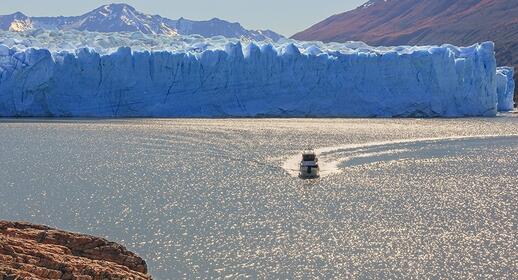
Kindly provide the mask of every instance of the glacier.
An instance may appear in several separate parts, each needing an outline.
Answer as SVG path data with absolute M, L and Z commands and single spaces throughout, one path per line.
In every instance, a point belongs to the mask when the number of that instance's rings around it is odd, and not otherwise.
M 451 45 L 429 46 L 372 47 L 360 42 L 337 43 L 305 42 L 283 39 L 275 43 L 246 41 L 221 37 L 204 38 L 200 36 L 166 36 L 137 33 L 109 33 L 35 30 L 23 33 L 0 32 L 0 117 L 28 116 L 33 117 L 440 117 L 495 116 L 497 112 L 497 76 L 494 43 L 487 42 L 467 47 L 456 47 Z
M 510 111 L 514 109 L 514 93 L 515 89 L 514 72 L 514 68 L 510 67 L 497 67 L 497 85 L 498 107 L 498 111 Z

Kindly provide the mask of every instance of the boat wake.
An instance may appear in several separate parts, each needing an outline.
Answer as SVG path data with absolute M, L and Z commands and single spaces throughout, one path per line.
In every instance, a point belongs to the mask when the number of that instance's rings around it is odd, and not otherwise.
M 459 136 L 430 138 L 406 139 L 374 142 L 358 144 L 349 144 L 337 146 L 319 148 L 315 150 L 319 158 L 320 168 L 320 177 L 328 176 L 342 173 L 346 168 L 361 164 L 378 162 L 390 160 L 397 160 L 403 158 L 403 154 L 414 153 L 427 146 L 443 142 L 451 142 L 473 140 L 485 140 L 497 138 L 518 137 L 518 133 L 509 135 L 489 135 Z M 287 173 L 293 177 L 298 177 L 300 158 L 300 154 L 294 154 L 287 157 L 283 157 L 282 167 Z

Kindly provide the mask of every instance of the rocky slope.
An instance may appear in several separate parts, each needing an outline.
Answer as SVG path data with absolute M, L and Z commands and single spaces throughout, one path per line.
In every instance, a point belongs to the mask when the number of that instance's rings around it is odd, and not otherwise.
M 147 273 L 147 266 L 144 260 L 120 245 L 101 238 L 62 231 L 45 226 L 14 222 L 0 221 L 0 279 L 80 279 L 84 280 L 91 279 L 133 279 L 137 280 L 152 279 Z
M 332 16 L 306 30 L 294 35 L 293 38 L 301 40 L 312 40 L 341 42 L 354 40 L 363 41 L 372 45 L 421 45 L 450 43 L 456 45 L 464 46 L 484 41 L 494 41 L 496 45 L 497 59 L 498 64 L 518 67 L 518 1 L 513 0 L 372 0 L 354 10 Z
M 147 34 L 158 34 L 174 36 L 178 34 L 183 35 L 197 34 L 208 37 L 218 35 L 227 37 L 238 38 L 242 37 L 254 40 L 265 40 L 269 39 L 276 41 L 284 36 L 269 30 L 248 30 L 244 28 L 238 23 L 233 23 L 223 20 L 215 18 L 207 21 L 195 21 L 182 18 L 175 20 L 162 17 L 158 15 L 149 15 L 138 11 L 132 6 L 125 4 L 111 4 L 104 5 L 92 11 L 79 16 L 59 17 L 30 17 L 19 12 L 9 15 L 0 16 L 0 30 L 23 31 L 34 29 L 47 29 L 70 30 L 105 32 L 134 32 L 138 31 Z

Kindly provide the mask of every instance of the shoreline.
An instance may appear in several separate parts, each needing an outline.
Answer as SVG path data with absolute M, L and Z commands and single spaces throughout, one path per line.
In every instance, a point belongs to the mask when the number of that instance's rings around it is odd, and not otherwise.
M 90 117 L 86 116 L 70 117 L 54 116 L 56 117 L 42 116 L 0 116 L 0 123 L 11 120 L 41 120 L 58 121 L 62 120 L 81 121 L 108 121 L 131 120 L 147 119 L 154 120 L 230 120 L 234 119 L 241 120 L 294 120 L 331 119 L 335 120 L 339 119 L 348 120 L 357 120 L 361 119 L 372 120 L 430 120 L 438 119 L 439 120 L 480 119 L 492 119 L 518 115 L 518 108 L 514 110 L 506 112 L 498 112 L 496 116 L 482 116 L 440 117 L 380 117 L 358 116 L 235 116 L 221 117 L 199 116 L 188 116 L 184 117 L 180 116 L 173 116 L 169 117 L 159 116 L 144 116 L 134 117 L 130 116 L 112 117 Z

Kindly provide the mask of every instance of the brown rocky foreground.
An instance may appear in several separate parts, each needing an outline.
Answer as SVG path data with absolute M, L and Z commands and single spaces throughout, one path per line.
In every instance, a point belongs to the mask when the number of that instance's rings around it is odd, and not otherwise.
M 85 280 L 90 279 L 94 280 L 115 279 L 152 279 L 147 273 L 147 266 L 144 260 L 119 244 L 97 237 L 62 231 L 45 226 L 16 222 L 0 221 L 0 280 L 23 279 L 76 279 Z

